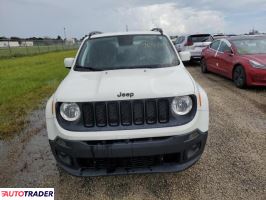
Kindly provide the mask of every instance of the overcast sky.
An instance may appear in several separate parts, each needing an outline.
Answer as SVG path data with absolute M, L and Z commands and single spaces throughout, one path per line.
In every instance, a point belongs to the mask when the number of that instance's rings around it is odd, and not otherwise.
M 262 32 L 266 32 L 266 0 L 222 0 L 218 1 L 212 0 L 116 0 L 18 0 L 0 0 L 0 36 L 9 36 L 30 37 L 35 36 L 39 37 L 46 36 L 55 37 L 58 35 L 64 36 L 64 27 L 66 27 L 66 33 L 67 37 L 81 37 L 91 31 L 98 30 L 105 32 L 125 31 L 127 23 L 129 30 L 148 30 L 153 27 L 162 27 L 169 35 L 187 33 L 215 33 L 219 32 L 232 33 L 245 33 L 254 28 Z

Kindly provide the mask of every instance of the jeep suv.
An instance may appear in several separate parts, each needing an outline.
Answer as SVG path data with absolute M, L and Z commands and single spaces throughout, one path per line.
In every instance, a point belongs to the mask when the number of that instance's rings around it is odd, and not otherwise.
M 75 58 L 66 58 L 64 62 L 66 67 L 71 69 L 69 73 L 49 100 L 46 107 L 46 117 L 48 137 L 53 154 L 59 167 L 73 175 L 80 176 L 91 176 L 117 174 L 123 174 L 179 171 L 188 168 L 198 160 L 203 152 L 207 137 L 209 120 L 208 101 L 206 93 L 193 79 L 183 65 L 181 60 L 185 61 L 190 59 L 190 52 L 182 52 L 178 55 L 169 37 L 165 35 L 161 29 L 154 29 L 146 32 L 104 33 L 94 32 L 87 36 L 82 43 Z

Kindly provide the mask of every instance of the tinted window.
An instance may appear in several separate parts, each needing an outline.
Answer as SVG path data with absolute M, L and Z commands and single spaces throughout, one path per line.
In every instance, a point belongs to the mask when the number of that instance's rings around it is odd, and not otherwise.
M 185 38 L 184 36 L 179 36 L 181 37 L 178 37 L 175 43 L 176 44 L 182 44 L 180 43 L 184 42 Z
M 147 68 L 164 67 L 174 66 L 179 64 L 179 61 L 175 52 L 169 40 L 165 36 L 159 35 L 124 35 L 118 36 L 105 37 L 86 40 L 82 48 L 77 60 L 75 70 L 82 70 L 101 70 L 122 69 L 129 68 L 139 68 L 143 67 Z
M 210 48 L 216 50 L 218 49 L 220 42 L 220 40 L 218 40 L 214 41 L 212 44 L 211 42 Z
M 207 34 L 201 34 L 197 35 L 193 35 L 189 36 L 189 41 L 190 39 L 193 43 L 198 42 L 208 42 L 212 41 L 212 39 L 211 35 Z
M 226 43 L 222 41 L 220 45 L 219 50 L 220 52 L 231 51 L 231 49 Z

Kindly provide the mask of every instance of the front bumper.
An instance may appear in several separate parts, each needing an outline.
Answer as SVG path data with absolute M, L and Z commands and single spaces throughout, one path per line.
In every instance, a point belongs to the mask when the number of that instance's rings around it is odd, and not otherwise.
M 71 174 L 77 176 L 87 176 L 110 175 L 159 172 L 172 172 L 184 170 L 194 164 L 200 157 L 203 152 L 207 138 L 208 133 L 195 130 L 193 132 L 178 136 L 173 136 L 149 138 L 116 140 L 75 141 L 65 140 L 58 137 L 54 140 L 50 140 L 51 149 L 60 167 Z
M 249 70 L 248 77 L 248 85 L 255 86 L 266 86 L 266 70 L 264 69 L 255 69 L 253 68 Z

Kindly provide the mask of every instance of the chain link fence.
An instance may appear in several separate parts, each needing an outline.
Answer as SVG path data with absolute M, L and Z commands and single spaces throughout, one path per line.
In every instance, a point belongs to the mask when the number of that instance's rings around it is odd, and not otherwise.
M 56 40 L 33 40 L 35 41 L 27 40 L 21 40 L 17 41 L 13 40 L 0 40 L 0 58 L 5 58 L 32 55 L 44 53 L 56 51 L 61 51 L 65 50 L 76 49 L 79 47 L 80 43 L 79 41 L 71 40 L 72 41 Z

